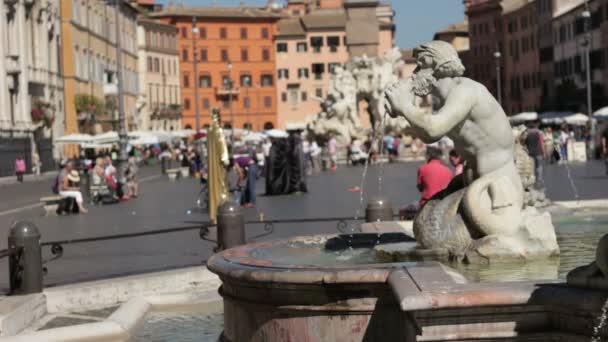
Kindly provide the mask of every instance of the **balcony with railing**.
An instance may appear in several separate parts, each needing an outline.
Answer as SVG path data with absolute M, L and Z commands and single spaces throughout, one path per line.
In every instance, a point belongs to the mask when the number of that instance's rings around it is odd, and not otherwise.
M 226 96 L 230 95 L 235 96 L 239 94 L 240 92 L 240 88 L 238 87 L 215 87 L 215 92 L 217 96 Z

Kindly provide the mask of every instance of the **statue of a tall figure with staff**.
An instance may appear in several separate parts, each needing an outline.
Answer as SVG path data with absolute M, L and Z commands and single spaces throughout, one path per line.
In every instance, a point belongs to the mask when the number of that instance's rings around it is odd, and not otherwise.
M 223 130 L 221 125 L 220 108 L 213 108 L 212 113 L 212 122 L 208 132 L 207 139 L 208 160 L 207 164 L 208 168 L 209 205 L 208 206 L 210 223 L 216 223 L 218 206 L 228 199 L 228 190 L 226 166 L 229 164 L 229 157 L 228 150 Z

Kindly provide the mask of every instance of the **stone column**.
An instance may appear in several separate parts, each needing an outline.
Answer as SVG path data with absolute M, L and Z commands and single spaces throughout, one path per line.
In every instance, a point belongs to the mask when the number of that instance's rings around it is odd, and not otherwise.
M 7 53 L 6 49 L 7 25 L 7 11 L 4 1 L 0 1 L 0 130 L 8 129 L 11 127 L 10 108 L 8 92 L 7 76 L 6 63 L 6 57 Z
M 25 0 L 20 0 L 16 5 L 16 9 L 17 31 L 19 35 L 18 43 L 19 59 L 19 64 L 20 72 L 19 76 L 18 95 L 17 105 L 15 109 L 16 113 L 15 118 L 15 128 L 18 130 L 23 130 L 29 128 L 31 123 L 30 108 L 30 101 L 28 91 L 29 76 L 28 67 L 28 60 L 29 56 L 28 45 L 28 40 L 25 11 Z

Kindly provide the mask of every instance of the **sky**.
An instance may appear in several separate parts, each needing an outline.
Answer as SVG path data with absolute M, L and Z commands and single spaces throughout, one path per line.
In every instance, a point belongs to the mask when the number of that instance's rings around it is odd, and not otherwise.
M 431 40 L 435 32 L 449 25 L 464 20 L 464 7 L 461 0 L 394 0 L 388 2 L 392 3 L 393 7 L 396 12 L 395 22 L 397 27 L 395 41 L 400 48 L 409 48 L 414 47 L 426 41 Z M 242 1 L 238 0 L 183 0 L 186 5 L 198 5 L 202 6 L 209 5 L 216 3 L 223 6 L 232 6 L 237 5 Z M 245 0 L 244 3 L 248 5 L 263 5 L 267 3 L 267 0 Z M 170 0 L 160 0 L 160 3 L 167 4 Z M 174 3 L 180 3 L 182 0 L 173 0 Z

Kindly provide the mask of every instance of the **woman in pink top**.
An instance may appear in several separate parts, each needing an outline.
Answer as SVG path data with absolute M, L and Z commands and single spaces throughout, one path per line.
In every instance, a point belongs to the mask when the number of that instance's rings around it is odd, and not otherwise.
M 21 183 L 23 183 L 23 176 L 26 171 L 26 164 L 24 159 L 22 156 L 18 156 L 15 161 L 15 172 L 17 176 L 17 180 Z
M 451 164 L 454 168 L 455 169 L 454 173 L 454 177 L 462 173 L 464 169 L 464 162 L 462 157 L 455 150 L 451 150 L 449 154 L 449 159 Z

